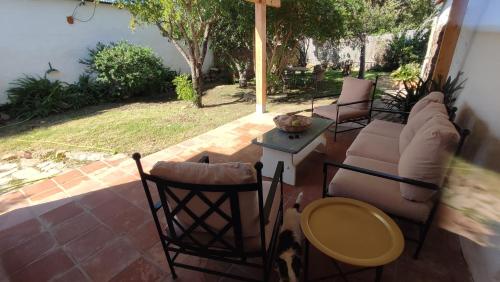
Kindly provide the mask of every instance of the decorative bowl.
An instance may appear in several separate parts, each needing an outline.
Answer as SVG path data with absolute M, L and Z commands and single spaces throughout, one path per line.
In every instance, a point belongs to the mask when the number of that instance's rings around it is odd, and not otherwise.
M 302 132 L 306 130 L 310 127 L 312 123 L 312 119 L 309 117 L 298 115 L 288 114 L 286 115 L 281 115 L 277 116 L 273 119 L 277 128 L 285 132 L 290 133 L 297 133 Z

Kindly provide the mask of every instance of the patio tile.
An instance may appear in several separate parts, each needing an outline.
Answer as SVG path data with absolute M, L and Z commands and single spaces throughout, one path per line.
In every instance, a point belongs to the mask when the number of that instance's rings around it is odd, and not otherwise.
M 102 221 L 106 221 L 107 219 L 112 218 L 121 214 L 125 212 L 132 204 L 126 200 L 115 194 L 114 198 L 111 199 L 102 203 L 91 211 L 96 217 Z
M 101 189 L 105 188 L 105 185 L 97 181 L 91 179 L 87 179 L 79 183 L 75 186 L 68 190 L 66 190 L 66 193 L 70 194 L 72 196 L 79 196 L 90 193 L 97 190 L 101 190 Z
M 16 209 L 14 208 L 26 206 L 27 202 L 27 201 L 23 193 L 19 191 L 14 191 L 4 195 L 0 198 L 0 213 L 3 213 L 9 210 Z
M 86 176 L 82 176 L 80 177 L 76 177 L 72 179 L 60 184 L 60 186 L 67 190 L 75 188 L 80 184 L 90 179 Z
M 90 281 L 82 272 L 79 268 L 75 267 L 73 268 L 67 272 L 59 276 L 52 281 L 56 282 L 83 282 Z
M 84 173 L 89 174 L 90 174 L 95 172 L 109 167 L 108 164 L 105 163 L 101 161 L 96 161 L 81 167 L 78 169 Z
M 63 273 L 72 268 L 74 264 L 62 250 L 58 249 L 51 252 L 39 260 L 31 264 L 27 267 L 20 271 L 18 273 L 11 277 L 11 281 L 15 282 L 18 281 L 47 281 L 54 277 Z
M 51 179 L 46 179 L 48 180 L 43 180 L 37 183 L 24 187 L 21 189 L 27 197 L 31 197 L 32 196 L 38 194 L 47 190 L 54 187 L 57 187 L 56 183 Z
M 150 220 L 137 228 L 137 229 L 133 231 L 127 236 L 131 242 L 137 249 L 141 251 L 145 251 L 151 248 L 155 244 L 159 242 L 159 236 L 155 225 L 153 220 Z
M 32 209 L 28 207 L 22 207 L 24 208 L 20 208 L 9 211 L 1 215 L 0 216 L 0 231 L 2 231 L 13 227 L 24 222 L 31 220 L 35 218 L 35 216 Z
M 12 275 L 23 267 L 39 258 L 46 252 L 52 248 L 55 244 L 55 242 L 51 235 L 47 232 L 43 232 L 27 241 L 2 253 L 0 257 L 2 262 L 2 265 L 7 274 Z
M 168 269 L 168 265 L 163 248 L 161 242 L 158 241 L 158 242 L 146 251 L 146 256 L 158 266 L 163 269 Z
M 55 227 L 52 231 L 57 242 L 62 245 L 72 240 L 96 227 L 100 223 L 90 214 L 85 212 L 76 216 L 69 220 L 62 223 Z
M 141 255 L 131 247 L 130 243 L 122 238 L 120 238 L 97 253 L 89 258 L 81 264 L 83 268 L 92 280 L 101 281 L 108 280 L 124 269 Z
M 110 280 L 111 282 L 132 281 L 158 281 L 166 275 L 156 266 L 142 257 L 140 257 L 119 273 Z
M 76 169 L 72 169 L 67 172 L 57 176 L 52 179 L 52 180 L 61 185 L 62 184 L 63 184 L 74 179 L 83 177 L 84 175 L 83 173 Z
M 64 205 L 50 211 L 40 216 L 41 220 L 49 227 L 54 226 L 62 222 L 83 212 L 82 208 L 74 202 L 69 203 Z
M 116 216 L 103 218 L 102 221 L 106 224 L 111 227 L 114 232 L 118 234 L 126 233 L 137 228 L 138 226 L 142 225 L 145 221 L 149 219 L 150 217 L 145 211 L 134 206 L 130 205 L 129 207 L 125 209 L 122 213 L 117 214 Z
M 117 196 L 116 194 L 107 189 L 101 189 L 103 190 L 94 191 L 82 196 L 78 201 L 81 205 L 89 209 L 93 209 L 99 206 L 105 202 L 110 201 L 116 198 Z
M 16 246 L 39 234 L 42 230 L 42 226 L 37 219 L 31 219 L 7 229 L 0 231 L 0 252 Z
M 59 192 L 61 196 L 59 197 L 62 198 L 63 193 L 62 195 L 63 190 L 58 187 L 54 186 L 54 187 L 47 188 L 47 189 L 28 198 L 33 202 L 38 202 L 47 200 L 48 198 L 57 197 L 57 195 Z
M 111 230 L 103 225 L 101 225 L 96 228 L 74 240 L 69 243 L 64 247 L 67 253 L 73 257 L 76 260 L 80 262 L 92 254 L 99 250 L 103 248 L 106 244 L 114 239 L 114 235 Z

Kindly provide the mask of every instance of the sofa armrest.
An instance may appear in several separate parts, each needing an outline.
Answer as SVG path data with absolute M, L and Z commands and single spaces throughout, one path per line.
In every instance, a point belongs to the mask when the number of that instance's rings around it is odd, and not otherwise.
M 279 184 L 281 184 L 281 188 L 282 190 L 282 183 L 283 185 L 282 178 L 282 177 L 284 169 L 284 163 L 283 161 L 279 161 L 276 167 L 275 173 L 273 177 L 269 193 L 265 202 L 264 209 L 264 217 L 266 225 L 269 221 L 269 219 L 272 209 L 272 207 L 278 185 Z
M 427 182 L 414 179 L 407 178 L 381 172 L 367 169 L 360 167 L 337 163 L 335 162 L 325 161 L 323 168 L 324 177 L 323 190 L 323 198 L 327 193 L 327 171 L 330 166 L 349 170 L 354 171 L 360 173 L 382 178 L 417 186 L 421 188 L 435 191 L 439 190 L 439 186 L 435 184 Z

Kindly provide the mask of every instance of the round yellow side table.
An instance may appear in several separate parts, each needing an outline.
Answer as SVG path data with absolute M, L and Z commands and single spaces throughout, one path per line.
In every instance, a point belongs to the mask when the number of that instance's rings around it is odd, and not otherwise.
M 401 231 L 395 222 L 386 214 L 374 206 L 357 200 L 338 197 L 317 200 L 306 206 L 301 215 L 301 227 L 306 238 L 304 274 L 305 281 L 308 281 L 309 251 L 309 243 L 320 251 L 336 261 L 369 269 L 376 268 L 376 273 L 375 281 L 380 281 L 382 274 L 383 266 L 397 259 L 402 253 L 404 246 L 404 239 Z M 351 274 L 360 270 L 343 273 L 339 266 L 335 263 L 339 273 L 334 276 L 341 276 L 345 279 L 345 275 Z

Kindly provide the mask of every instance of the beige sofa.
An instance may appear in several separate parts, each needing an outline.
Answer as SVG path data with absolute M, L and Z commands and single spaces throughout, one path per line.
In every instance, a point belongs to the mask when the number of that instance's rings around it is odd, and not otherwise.
M 432 92 L 421 100 L 414 106 L 409 114 L 407 124 L 401 124 L 380 120 L 374 120 L 364 128 L 360 132 L 347 151 L 345 161 L 341 164 L 326 162 L 324 167 L 325 175 L 329 166 L 339 167 L 339 170 L 328 185 L 325 177 L 324 196 L 345 197 L 357 199 L 371 204 L 396 217 L 406 219 L 420 226 L 419 245 L 414 257 L 417 257 L 432 219 L 439 196 L 439 189 L 443 184 L 451 159 L 461 146 L 467 132 L 458 128 L 450 121 L 446 108 L 443 104 L 443 94 L 439 92 Z

